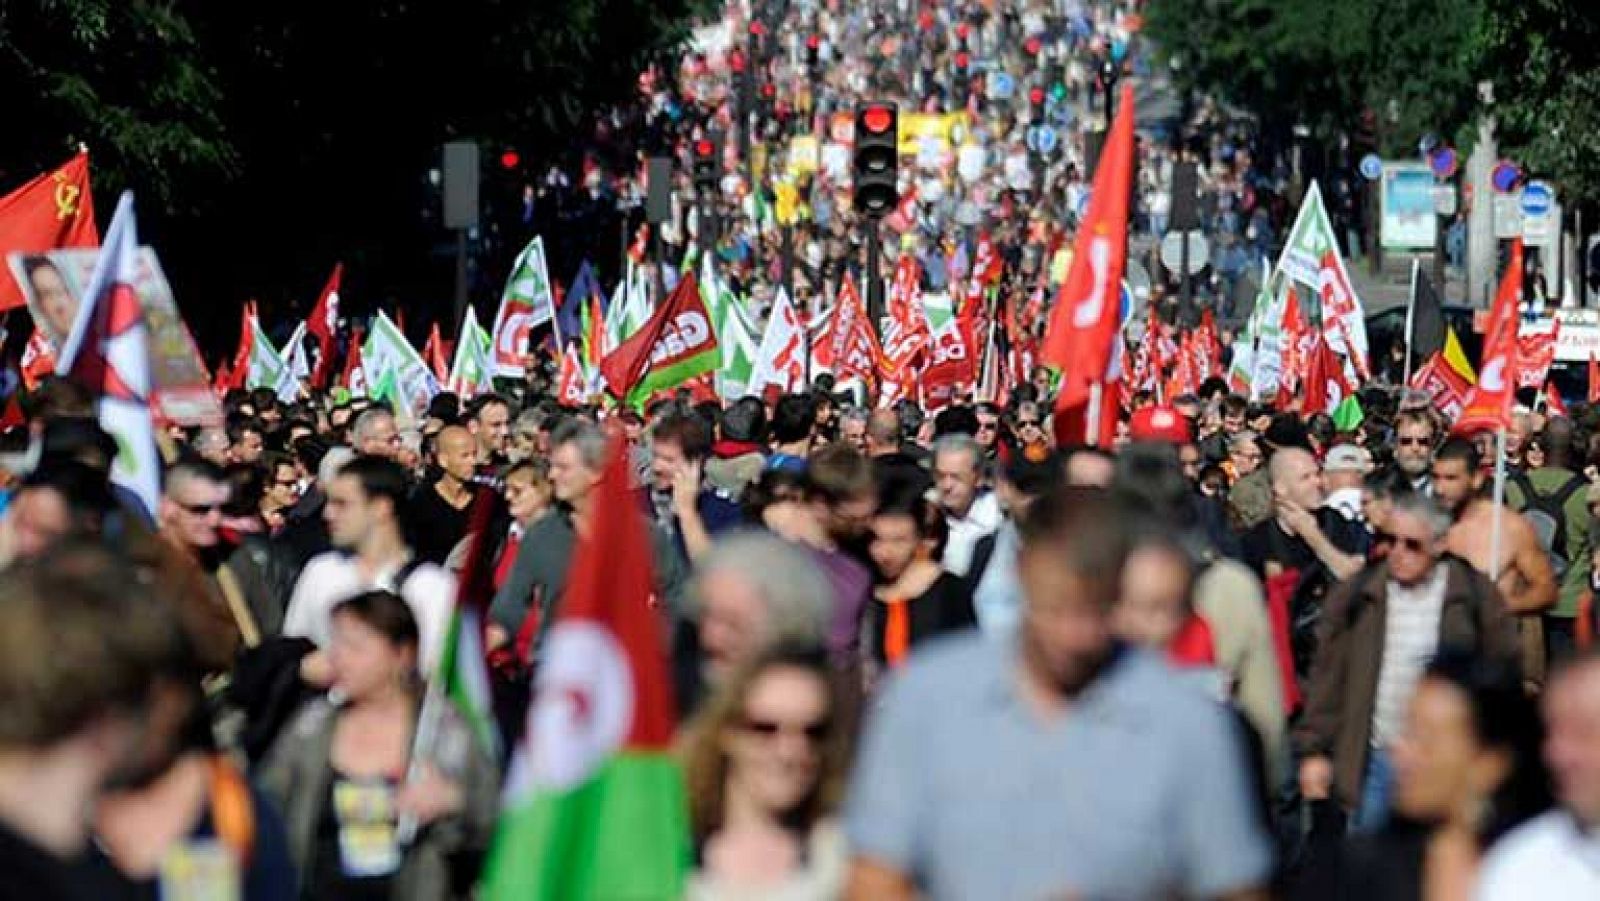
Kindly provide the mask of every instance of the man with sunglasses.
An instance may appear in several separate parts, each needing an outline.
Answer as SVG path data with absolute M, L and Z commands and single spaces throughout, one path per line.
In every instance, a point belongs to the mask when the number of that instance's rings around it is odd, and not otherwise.
M 1432 494 L 1431 469 L 1436 440 L 1436 430 L 1430 412 L 1425 409 L 1407 409 L 1399 412 L 1396 417 L 1394 459 L 1396 466 L 1406 478 L 1412 490 L 1428 494 Z
M 1325 601 L 1304 712 L 1292 735 L 1300 759 L 1301 794 L 1310 801 L 1334 800 L 1352 818 L 1355 830 L 1368 833 L 1384 826 L 1394 781 L 1388 750 L 1399 734 L 1405 708 L 1429 660 L 1442 648 L 1451 647 L 1511 664 L 1519 653 L 1513 620 L 1493 585 L 1466 562 L 1446 554 L 1450 517 L 1433 499 L 1414 492 L 1395 498 L 1387 523 L 1395 542 L 1386 557 L 1335 588 Z

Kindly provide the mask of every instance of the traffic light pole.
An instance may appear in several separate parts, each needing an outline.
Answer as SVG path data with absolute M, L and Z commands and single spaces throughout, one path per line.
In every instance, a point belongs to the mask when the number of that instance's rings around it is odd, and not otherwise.
M 884 293 L 880 274 L 881 262 L 881 245 L 878 219 L 869 216 L 865 218 L 864 233 L 867 246 L 866 267 L 866 280 L 868 316 L 881 343 L 882 335 L 881 321 L 884 315 Z

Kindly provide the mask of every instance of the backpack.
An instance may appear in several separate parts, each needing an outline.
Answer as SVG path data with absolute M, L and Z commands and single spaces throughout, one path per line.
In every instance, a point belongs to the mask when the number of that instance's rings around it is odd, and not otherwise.
M 1556 580 L 1562 579 L 1571 562 L 1566 558 L 1567 540 L 1567 527 L 1564 507 L 1573 494 L 1588 484 L 1583 476 L 1575 474 L 1549 495 L 1538 493 L 1525 473 L 1513 473 L 1509 480 L 1517 485 L 1523 496 L 1522 514 L 1535 532 L 1550 557 Z

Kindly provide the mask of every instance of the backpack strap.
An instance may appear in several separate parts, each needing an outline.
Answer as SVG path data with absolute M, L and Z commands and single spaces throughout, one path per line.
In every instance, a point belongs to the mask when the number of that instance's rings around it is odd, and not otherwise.
M 1564 511 L 1566 504 L 1575 493 L 1589 484 L 1588 480 L 1580 474 L 1574 474 L 1552 494 L 1547 496 L 1557 509 Z
M 213 828 L 220 841 L 234 854 L 242 871 L 249 868 L 255 836 L 255 820 L 253 803 L 247 782 L 237 768 L 221 754 L 210 757 L 210 794 Z

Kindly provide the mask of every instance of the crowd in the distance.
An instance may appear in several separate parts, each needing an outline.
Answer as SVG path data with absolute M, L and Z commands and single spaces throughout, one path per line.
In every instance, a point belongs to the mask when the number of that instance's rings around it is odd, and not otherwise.
M 283 406 L 268 391 L 230 395 L 227 429 L 171 430 L 160 509 L 148 511 L 107 481 L 113 447 L 72 385 L 49 381 L 35 397 L 30 428 L 11 434 L 0 599 L 0 863 L 29 897 L 136 897 L 210 873 L 238 873 L 243 897 L 466 897 L 497 817 L 501 748 L 516 744 L 549 625 L 559 616 L 573 550 L 591 524 L 610 428 L 625 432 L 679 710 L 695 853 L 691 898 L 1170 896 L 1584 897 L 1596 884 L 1585 853 L 1600 812 L 1600 660 L 1589 650 L 1595 488 L 1586 426 L 1520 409 L 1510 439 L 1508 506 L 1495 515 L 1482 450 L 1409 396 L 1369 389 L 1367 419 L 1352 433 L 1241 401 L 1218 384 L 1166 406 L 1136 398 L 1113 450 L 1056 445 L 1045 397 L 1022 385 L 1008 403 L 863 409 L 823 377 L 810 393 L 718 404 L 663 397 L 637 413 L 562 407 L 537 393 L 437 398 L 424 421 L 401 425 L 386 407 L 320 398 Z M 485 634 L 499 741 L 485 743 L 452 714 L 424 744 L 413 739 L 423 688 L 435 671 L 473 529 L 487 529 L 495 585 Z

